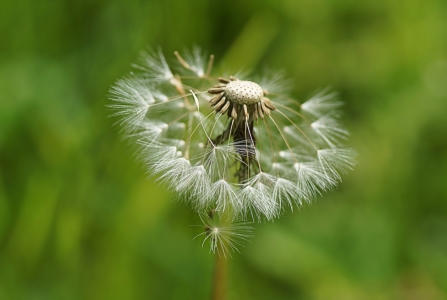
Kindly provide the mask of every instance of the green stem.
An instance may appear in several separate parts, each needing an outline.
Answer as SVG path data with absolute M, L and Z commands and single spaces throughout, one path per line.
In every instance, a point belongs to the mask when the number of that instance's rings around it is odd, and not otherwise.
M 222 254 L 215 254 L 215 261 L 213 281 L 212 290 L 212 300 L 225 300 L 226 298 L 227 279 L 228 269 L 228 263 L 227 259 L 223 254 L 223 252 L 219 252 Z

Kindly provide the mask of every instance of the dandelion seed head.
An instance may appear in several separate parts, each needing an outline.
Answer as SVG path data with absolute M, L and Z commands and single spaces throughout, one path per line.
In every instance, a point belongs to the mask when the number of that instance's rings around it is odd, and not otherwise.
M 159 179 L 177 194 L 179 198 L 189 202 L 202 215 L 212 210 L 217 215 L 227 215 L 232 220 L 270 220 L 277 217 L 287 209 L 298 207 L 336 186 L 341 180 L 343 174 L 351 170 L 355 164 L 353 150 L 345 146 L 349 133 L 341 124 L 339 111 L 341 104 L 333 93 L 323 90 L 302 104 L 286 95 L 283 89 L 283 77 L 277 73 L 267 74 L 259 82 L 248 77 L 241 80 L 237 76 L 211 77 L 214 56 L 205 57 L 199 47 L 183 56 L 175 51 L 179 68 L 171 69 L 161 50 L 144 55 L 132 76 L 118 80 L 111 89 L 113 116 L 120 119 L 116 122 L 123 127 L 125 137 L 141 146 L 137 156 L 142 159 L 150 174 L 157 174 Z M 216 241 L 226 233 L 221 227 L 217 226 L 206 236 Z

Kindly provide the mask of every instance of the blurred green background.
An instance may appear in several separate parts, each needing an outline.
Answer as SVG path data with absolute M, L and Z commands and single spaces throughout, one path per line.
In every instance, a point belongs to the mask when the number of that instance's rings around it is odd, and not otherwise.
M 447 299 L 447 2 L 443 0 L 407 1 L 302 0 L 192 1 L 44 0 L 2 0 L 0 6 L 0 299 L 209 299 L 213 257 L 194 237 L 201 232 L 200 221 L 187 205 L 174 201 L 170 193 L 146 176 L 144 169 L 133 156 L 136 147 L 123 142 L 106 108 L 108 89 L 115 80 L 130 71 L 142 49 L 161 46 L 169 58 L 174 51 L 198 45 L 215 54 L 217 67 L 284 70 L 293 80 L 293 96 L 304 100 L 319 88 L 329 86 L 338 91 L 345 102 L 345 121 L 352 134 L 351 143 L 358 152 L 358 164 L 337 190 L 325 194 L 314 203 L 269 223 L 255 224 L 255 238 L 230 259 L 229 299 Z

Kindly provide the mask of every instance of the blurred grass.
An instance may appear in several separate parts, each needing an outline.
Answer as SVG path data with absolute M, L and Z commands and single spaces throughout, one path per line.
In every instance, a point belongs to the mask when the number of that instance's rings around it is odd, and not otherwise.
M 105 106 L 107 90 L 115 79 L 126 74 L 142 48 L 161 46 L 168 57 L 173 51 L 197 44 L 216 55 L 217 68 L 228 70 L 269 68 L 284 70 L 293 80 L 293 95 L 302 100 L 319 88 L 331 85 L 345 102 L 345 119 L 352 134 L 351 143 L 359 152 L 358 165 L 337 190 L 326 194 L 311 206 L 285 215 L 274 223 L 258 224 L 254 239 L 231 260 L 231 299 L 445 299 L 447 295 L 447 156 L 447 89 L 447 3 L 441 0 L 417 1 L 284 0 L 278 1 L 169 1 L 68 0 L 56 2 L 21 0 L 0 3 L 0 163 L 0 299 L 205 299 L 209 296 L 212 256 L 193 238 L 201 230 L 190 226 L 200 222 L 187 205 L 171 201 L 170 193 L 146 177 L 144 170 L 132 156 L 135 148 L 122 142 Z

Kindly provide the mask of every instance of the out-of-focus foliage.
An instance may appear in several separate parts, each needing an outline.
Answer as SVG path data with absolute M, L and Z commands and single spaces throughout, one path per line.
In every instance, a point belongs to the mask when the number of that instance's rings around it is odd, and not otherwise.
M 123 142 L 106 108 L 108 89 L 115 79 L 126 74 L 143 48 L 161 46 L 168 57 L 174 51 L 197 44 L 216 55 L 217 67 L 223 70 L 238 70 L 243 67 L 250 70 L 281 69 L 292 79 L 293 95 L 303 100 L 320 87 L 332 86 L 345 102 L 345 119 L 352 134 L 351 143 L 358 152 L 358 164 L 338 190 L 326 194 L 314 203 L 271 223 L 257 224 L 254 238 L 230 262 L 230 299 L 446 299 L 447 292 L 447 2 L 440 0 L 415 1 L 289 0 L 210 1 L 66 0 L 61 1 L 1 0 L 0 8 L 0 299 L 208 299 L 210 292 L 213 257 L 193 237 L 201 232 L 199 220 L 187 205 L 172 201 L 170 193 L 146 177 L 144 169 L 132 155 L 136 148 Z

